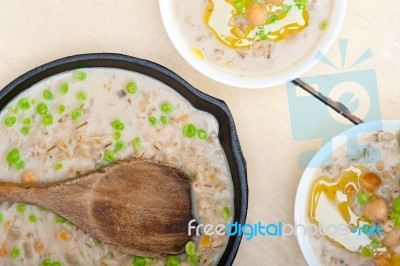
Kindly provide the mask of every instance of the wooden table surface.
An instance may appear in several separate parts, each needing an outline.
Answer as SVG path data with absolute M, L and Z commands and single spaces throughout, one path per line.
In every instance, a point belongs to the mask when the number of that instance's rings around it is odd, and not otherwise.
M 293 138 L 289 109 L 288 91 L 285 85 L 259 90 L 242 90 L 228 87 L 217 83 L 201 75 L 188 65 L 175 49 L 169 39 L 162 25 L 157 0 L 79 0 L 43 0 L 39 1 L 17 0 L 0 0 L 0 89 L 20 75 L 33 68 L 50 61 L 70 55 L 97 52 L 109 52 L 120 53 L 147 59 L 163 65 L 177 73 L 190 83 L 204 92 L 224 100 L 229 106 L 235 119 L 243 151 L 248 163 L 249 199 L 248 224 L 260 221 L 264 223 L 293 223 L 294 202 L 297 186 L 303 170 L 298 165 L 298 156 L 302 151 L 319 148 L 322 140 L 316 139 L 298 141 Z M 372 69 L 376 71 L 379 93 L 380 112 L 383 119 L 400 119 L 399 107 L 400 97 L 400 31 L 399 23 L 400 3 L 396 0 L 374 1 L 370 0 L 360 1 L 350 0 L 348 6 L 347 15 L 338 39 L 348 39 L 347 58 L 351 63 L 364 51 L 370 48 L 373 53 L 372 57 L 352 70 Z M 243 240 L 234 265 L 306 265 L 295 237 L 284 240 L 272 237 L 256 237 L 250 241 Z M 320 63 L 303 76 L 323 75 L 341 72 Z M 328 54 L 333 63 L 340 65 L 340 53 L 336 42 Z M 368 105 L 371 99 L 365 99 L 365 93 L 358 96 L 361 105 Z M 317 108 L 325 108 L 315 99 L 312 104 Z M 321 128 L 326 122 L 321 119 Z M 333 114 L 339 121 L 341 116 Z M 317 114 L 309 113 L 310 117 Z

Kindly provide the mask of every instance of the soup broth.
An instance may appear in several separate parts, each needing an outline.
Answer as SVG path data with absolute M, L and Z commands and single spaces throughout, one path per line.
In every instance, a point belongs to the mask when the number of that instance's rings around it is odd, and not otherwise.
M 1 181 L 30 184 L 47 183 L 74 178 L 120 160 L 132 157 L 162 161 L 180 168 L 191 178 L 193 215 L 199 223 L 216 225 L 229 223 L 234 215 L 233 188 L 229 166 L 218 138 L 219 127 L 215 118 L 208 113 L 195 109 L 188 101 L 175 91 L 159 81 L 135 72 L 109 68 L 91 68 L 62 73 L 46 79 L 32 86 L 7 105 L 0 114 L 0 157 Z M 201 265 L 215 265 L 224 251 L 228 240 L 228 236 L 197 236 L 192 239 L 195 244 L 195 253 L 165 258 L 145 258 L 126 254 L 90 236 L 62 217 L 40 207 L 16 203 L 2 202 L 0 206 L 0 265 L 103 265 L 163 265 L 169 260 L 179 261 L 182 266 L 197 262 Z
M 253 77 L 278 74 L 294 66 L 306 57 L 315 56 L 309 52 L 314 50 L 329 25 L 333 0 L 321 0 L 303 1 L 305 6 L 298 5 L 299 1 L 278 1 L 282 3 L 278 6 L 269 3 L 277 1 L 239 1 L 215 0 L 205 0 L 185 1 L 173 0 L 176 23 L 180 28 L 180 32 L 185 40 L 194 57 L 230 74 Z M 243 5 L 249 9 L 253 6 L 261 5 L 258 2 L 265 2 L 265 20 L 259 25 L 255 22 L 249 22 L 248 16 L 241 14 L 240 8 L 234 5 L 238 2 L 244 2 Z

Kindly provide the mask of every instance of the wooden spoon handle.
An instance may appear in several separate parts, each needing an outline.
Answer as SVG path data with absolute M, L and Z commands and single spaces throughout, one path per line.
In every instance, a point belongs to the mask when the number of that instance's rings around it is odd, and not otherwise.
M 57 182 L 47 185 L 28 187 L 21 184 L 7 183 L 0 183 L 0 201 L 7 201 L 24 203 L 43 207 L 51 211 L 63 216 L 79 226 L 79 219 L 74 219 L 74 217 L 78 217 L 83 213 L 88 213 L 89 209 L 88 191 L 92 190 L 92 185 L 96 180 L 97 176 L 95 174 L 82 178 L 78 178 L 63 182 Z
M 0 201 L 5 201 L 18 202 L 30 204 L 34 205 L 37 204 L 38 197 L 37 196 L 40 192 L 41 188 L 33 188 L 25 187 L 20 184 L 6 183 L 1 182 L 3 183 L 0 183 Z

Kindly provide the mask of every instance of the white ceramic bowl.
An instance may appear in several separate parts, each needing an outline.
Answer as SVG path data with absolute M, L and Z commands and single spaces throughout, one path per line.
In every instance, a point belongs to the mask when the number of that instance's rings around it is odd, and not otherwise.
M 374 132 L 379 130 L 396 131 L 400 130 L 400 120 L 387 120 L 385 121 L 377 121 L 360 124 L 349 129 L 340 134 L 327 143 L 318 151 L 308 165 L 317 166 L 322 166 L 330 154 L 339 148 L 346 144 L 349 138 L 356 138 L 358 134 L 364 134 L 370 132 Z M 315 168 L 307 167 L 302 176 L 297 191 L 295 203 L 295 224 L 309 225 L 310 223 L 307 213 L 309 203 L 308 198 L 310 191 L 311 185 L 317 176 L 319 168 Z M 297 237 L 302 252 L 308 264 L 313 266 L 320 265 L 319 259 L 314 252 L 308 236 L 300 233 Z M 347 138 L 339 137 L 341 136 L 347 136 Z
M 347 0 L 337 0 L 333 1 L 333 8 L 330 19 L 328 22 L 329 26 L 327 30 L 317 43 L 302 60 L 291 68 L 288 68 L 281 72 L 273 75 L 254 77 L 242 77 L 238 75 L 234 75 L 220 70 L 210 64 L 207 64 L 205 60 L 199 60 L 193 56 L 189 46 L 176 23 L 173 10 L 173 4 L 174 0 L 160 0 L 159 2 L 162 19 L 168 35 L 175 47 L 187 62 L 204 75 L 221 83 L 235 87 L 252 89 L 272 87 L 283 84 L 300 76 L 312 68 L 318 61 L 316 57 L 318 52 L 326 54 L 333 43 L 336 39 L 344 19 L 347 4 Z

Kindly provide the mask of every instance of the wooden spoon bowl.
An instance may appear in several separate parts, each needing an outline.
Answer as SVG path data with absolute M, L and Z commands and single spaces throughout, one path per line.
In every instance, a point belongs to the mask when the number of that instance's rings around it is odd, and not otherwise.
M 66 218 L 91 235 L 106 243 L 117 247 L 124 252 L 144 256 L 159 256 L 182 253 L 185 245 L 189 240 L 188 224 L 192 217 L 190 190 L 190 182 L 186 175 L 179 169 L 158 162 L 138 160 L 128 160 L 119 162 L 89 174 L 70 180 L 24 188 L 22 184 L 0 183 L 0 200 L 8 200 L 41 206 Z

